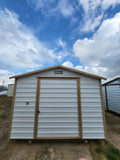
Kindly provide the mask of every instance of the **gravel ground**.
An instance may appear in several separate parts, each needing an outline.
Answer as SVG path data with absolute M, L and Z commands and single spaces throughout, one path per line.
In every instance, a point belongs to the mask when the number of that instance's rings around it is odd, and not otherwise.
M 117 115 L 113 113 L 108 112 L 107 114 L 106 112 L 106 116 L 107 130 L 107 141 L 114 145 L 116 147 L 120 150 L 120 116 Z
M 114 114 L 110 113 L 106 113 L 107 129 L 107 141 L 102 140 L 98 140 L 94 141 L 92 140 L 87 143 L 82 142 L 84 141 L 73 140 L 69 141 L 65 140 L 53 141 L 54 140 L 48 141 L 38 141 L 31 143 L 33 144 L 28 144 L 28 141 L 18 140 L 20 141 L 8 141 L 8 135 L 9 119 L 11 104 L 11 98 L 3 97 L 2 99 L 0 96 L 0 160 L 51 160 L 98 160 L 100 159 L 107 160 L 106 156 L 103 152 L 99 155 L 95 153 L 96 148 L 100 146 L 104 148 L 107 147 L 108 143 L 109 143 L 120 149 L 120 117 Z

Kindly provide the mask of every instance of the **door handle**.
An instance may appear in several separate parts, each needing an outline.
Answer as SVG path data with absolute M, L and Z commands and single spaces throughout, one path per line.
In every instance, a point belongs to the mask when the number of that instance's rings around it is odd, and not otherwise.
M 40 113 L 39 109 L 38 111 L 38 115 Z

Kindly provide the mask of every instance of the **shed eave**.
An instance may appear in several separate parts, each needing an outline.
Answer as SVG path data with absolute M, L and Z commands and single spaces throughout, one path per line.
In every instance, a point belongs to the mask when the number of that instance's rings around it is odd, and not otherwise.
M 96 75 L 81 71 L 71 68 L 60 65 L 57 65 L 53 66 L 41 69 L 34 71 L 21 74 L 10 77 L 10 79 L 15 78 L 17 78 L 29 75 L 34 74 L 40 72 L 46 71 L 52 69 L 58 68 L 62 68 L 70 71 L 78 73 L 92 77 L 99 79 L 101 79 L 108 80 L 104 77 L 103 77 Z
M 120 77 L 116 77 L 118 78 L 115 78 L 101 85 L 104 86 L 110 83 L 119 79 L 120 79 Z

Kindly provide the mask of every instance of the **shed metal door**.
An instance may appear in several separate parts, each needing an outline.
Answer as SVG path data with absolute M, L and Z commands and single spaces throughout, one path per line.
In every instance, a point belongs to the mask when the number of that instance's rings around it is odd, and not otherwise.
M 38 139 L 45 138 L 53 138 L 51 139 L 58 138 L 79 138 L 79 116 L 78 97 L 78 89 L 77 85 L 78 80 L 76 79 L 39 79 L 39 93 L 38 97 L 39 97 L 38 103 L 37 114 L 37 127 L 36 131 L 37 133 L 36 138 L 40 138 Z

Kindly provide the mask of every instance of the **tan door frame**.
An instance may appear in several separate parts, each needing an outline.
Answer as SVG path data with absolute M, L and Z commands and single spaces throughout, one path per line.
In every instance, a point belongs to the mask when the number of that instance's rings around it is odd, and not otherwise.
M 37 77 L 37 82 L 36 97 L 36 104 L 35 113 L 34 128 L 34 139 L 82 139 L 82 119 L 81 108 L 81 104 L 80 89 L 80 77 Z M 40 80 L 77 80 L 77 89 L 78 105 L 78 119 L 79 133 L 79 137 L 37 137 L 38 127 L 38 112 L 39 104 L 40 88 Z

